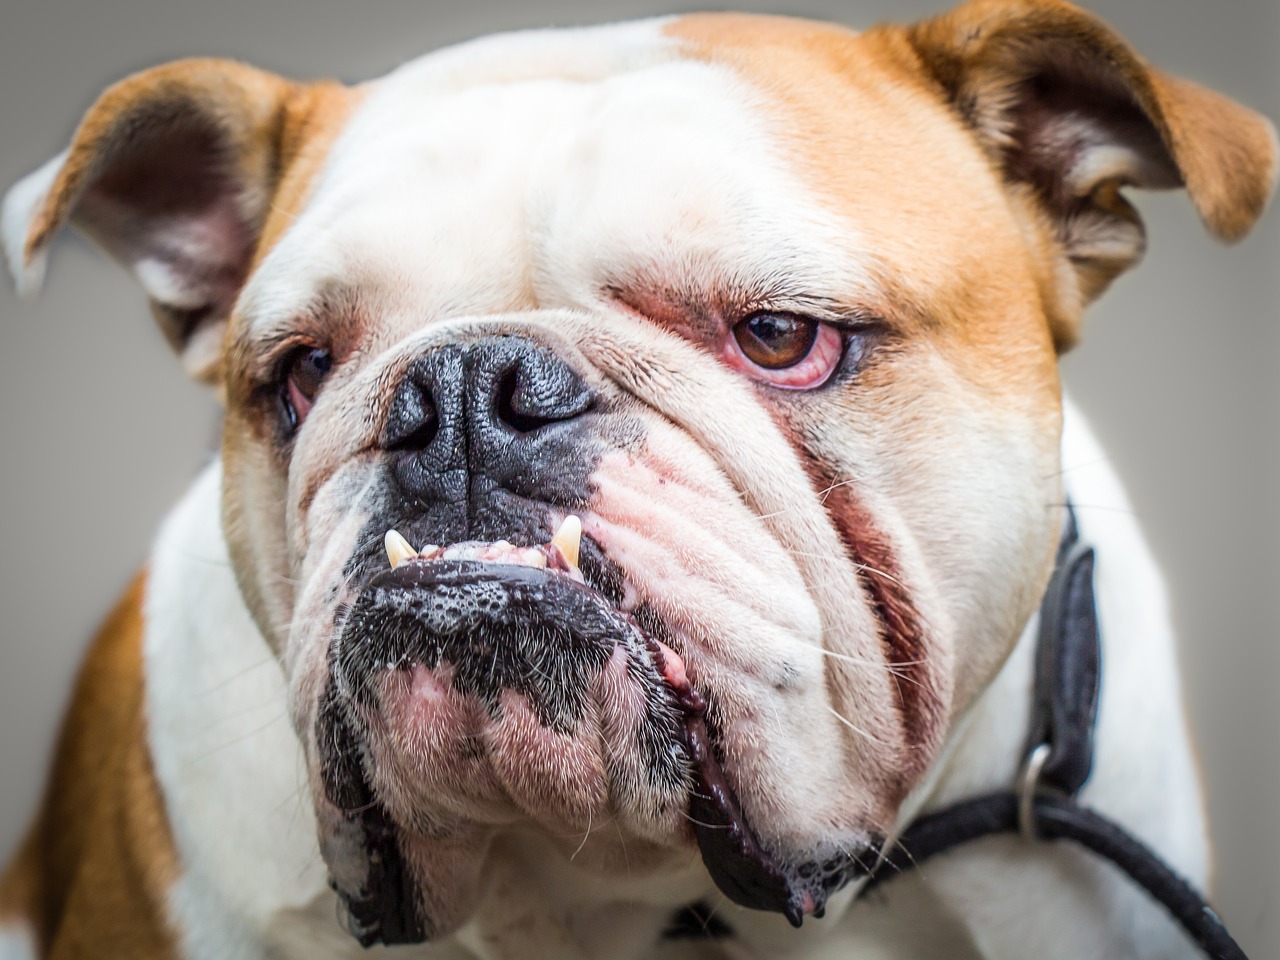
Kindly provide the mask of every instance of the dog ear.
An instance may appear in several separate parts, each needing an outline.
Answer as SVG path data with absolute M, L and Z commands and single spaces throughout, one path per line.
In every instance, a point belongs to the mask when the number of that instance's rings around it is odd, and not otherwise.
M 1125 186 L 1156 189 L 1184 186 L 1210 232 L 1230 242 L 1245 236 L 1263 210 L 1278 172 L 1276 129 L 1261 116 L 1212 91 L 1153 69 L 1121 38 L 1092 15 L 1059 0 L 974 0 L 950 12 L 907 28 L 907 35 L 925 70 L 972 129 L 1008 182 L 1027 193 L 1050 220 L 1076 282 L 1067 316 L 1075 316 L 1119 274 L 1141 259 L 1146 237 L 1139 216 L 1119 192 Z M 1064 348 L 1075 339 L 1075 329 L 1056 331 Z
M 192 376 L 209 383 L 219 380 L 223 337 L 229 312 L 248 273 L 281 168 L 280 158 L 288 98 L 302 88 L 277 76 L 233 62 L 207 59 L 175 62 L 136 74 L 108 89 L 88 111 L 66 151 L 12 187 L 4 201 L 2 231 L 10 268 L 22 295 L 34 295 L 42 282 L 47 252 L 57 232 L 68 220 L 134 273 L 149 296 L 157 322 Z

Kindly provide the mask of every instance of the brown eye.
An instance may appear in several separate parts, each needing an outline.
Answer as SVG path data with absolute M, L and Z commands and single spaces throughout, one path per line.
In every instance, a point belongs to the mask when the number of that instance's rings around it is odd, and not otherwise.
M 325 378 L 333 366 L 333 358 L 328 351 L 317 348 L 302 348 L 293 355 L 286 368 L 285 381 L 281 388 L 281 401 L 286 424 L 290 431 L 297 429 L 306 418 Z
M 781 389 L 804 390 L 819 387 L 831 377 L 845 352 L 846 336 L 837 327 L 797 314 L 761 311 L 748 316 L 733 326 L 725 340 L 723 358 L 732 367 L 759 381 Z
M 788 313 L 760 312 L 749 316 L 733 327 L 733 335 L 744 356 L 753 363 L 766 370 L 779 370 L 795 366 L 804 360 L 814 347 L 821 326 L 818 321 Z

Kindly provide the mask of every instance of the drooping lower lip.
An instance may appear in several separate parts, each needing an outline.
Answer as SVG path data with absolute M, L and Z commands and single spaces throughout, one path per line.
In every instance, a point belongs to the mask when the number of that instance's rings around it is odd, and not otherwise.
M 789 883 L 785 874 L 761 846 L 743 814 L 738 799 L 727 780 L 708 731 L 705 699 L 693 688 L 678 654 L 656 640 L 649 640 L 653 659 L 684 716 L 683 739 L 695 781 L 691 792 L 689 814 L 704 863 L 720 891 L 742 907 L 782 912 L 794 926 L 799 926 L 805 913 L 813 911 L 814 903 Z
M 358 659 L 332 664 L 334 680 L 353 701 L 371 704 L 375 695 L 367 680 L 377 669 L 448 660 L 459 667 L 454 678 L 460 690 L 483 697 L 494 697 L 502 686 L 551 675 L 536 663 L 517 663 L 507 672 L 493 670 L 492 652 L 475 646 L 480 626 L 544 627 L 574 647 L 569 653 L 579 675 L 559 673 L 556 682 L 582 689 L 524 689 L 532 704 L 573 704 L 587 695 L 586 682 L 621 643 L 642 648 L 665 689 L 678 710 L 678 723 L 669 733 L 683 746 L 691 785 L 688 814 L 706 868 L 719 889 L 737 905 L 782 913 L 797 927 L 806 913 L 821 915 L 829 895 L 858 873 L 845 863 L 789 865 L 769 854 L 755 834 L 721 763 L 705 698 L 690 682 L 678 653 L 640 629 L 634 618 L 613 606 L 601 593 L 585 583 L 577 567 L 554 542 L 540 547 L 516 547 L 504 542 L 434 547 L 396 562 L 371 580 L 346 619 L 342 634 L 359 636 Z M 381 639 L 411 634 L 410 621 L 421 625 L 424 617 L 437 622 L 422 634 L 430 640 L 415 647 L 381 647 Z M 542 720 L 552 727 L 574 719 L 548 710 Z M 470 604 L 471 615 L 459 615 L 460 602 L 486 596 L 488 605 Z

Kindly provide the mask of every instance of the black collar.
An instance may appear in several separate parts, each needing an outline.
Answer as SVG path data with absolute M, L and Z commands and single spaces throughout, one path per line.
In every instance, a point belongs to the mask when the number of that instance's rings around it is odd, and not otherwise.
M 1069 508 L 1054 570 L 1040 608 L 1029 735 L 1016 788 L 968 800 L 916 820 L 881 859 L 863 890 L 874 887 L 957 845 L 993 834 L 1020 832 L 1028 842 L 1070 839 L 1115 864 L 1168 910 L 1207 956 L 1221 960 L 1247 960 L 1214 911 L 1187 881 L 1173 871 L 1156 853 L 1109 820 L 1079 805 L 1074 798 L 1092 772 L 1093 738 L 1098 705 L 1102 651 L 1093 580 L 1094 549 L 1081 540 L 1073 508 Z

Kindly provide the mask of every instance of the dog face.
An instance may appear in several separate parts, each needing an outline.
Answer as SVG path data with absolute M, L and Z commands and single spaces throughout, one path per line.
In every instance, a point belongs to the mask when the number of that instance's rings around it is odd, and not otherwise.
M 235 64 L 195 60 L 146 72 L 105 93 L 65 154 L 15 188 L 5 206 L 5 237 L 17 275 L 36 279 L 47 242 L 68 217 L 135 270 L 186 366 L 225 396 L 223 523 L 244 597 L 285 667 L 330 871 L 360 940 L 401 942 L 443 935 L 469 919 L 493 861 L 548 848 L 606 882 L 685 873 L 695 844 L 711 879 L 735 901 L 801 919 L 872 860 L 957 717 L 996 671 L 1038 601 L 1060 528 L 1058 352 L 1073 341 L 1081 309 L 1141 253 L 1142 228 L 1118 188 L 1186 186 L 1211 229 L 1238 237 L 1261 212 L 1276 161 L 1266 122 L 1215 95 L 1153 72 L 1096 21 L 1062 4 L 988 2 L 912 27 L 861 33 L 787 20 L 710 16 L 486 40 L 430 56 L 366 87 L 300 86 Z

